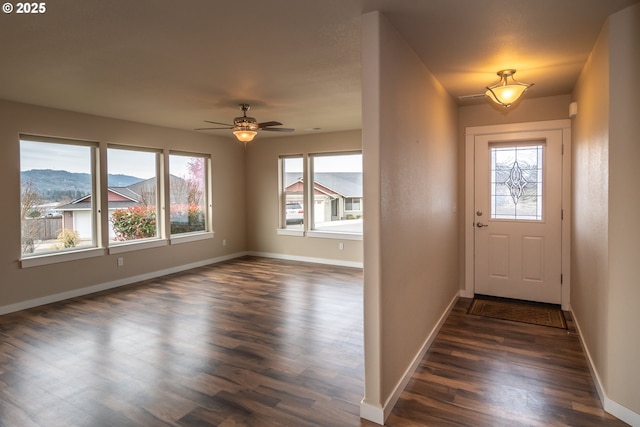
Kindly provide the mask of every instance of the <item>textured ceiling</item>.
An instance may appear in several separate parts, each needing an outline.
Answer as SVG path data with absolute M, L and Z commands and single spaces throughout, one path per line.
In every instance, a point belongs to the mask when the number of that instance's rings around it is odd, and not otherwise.
M 497 80 L 496 70 L 516 67 L 518 80 L 536 83 L 526 96 L 533 97 L 569 94 L 607 16 L 640 0 L 247 0 L 240 2 L 229 0 L 174 1 L 160 0 L 59 0 L 47 2 L 45 14 L 0 14 L 0 98 L 62 109 L 184 129 L 203 127 L 203 120 L 228 122 L 240 114 L 236 104 L 246 101 L 252 105 L 250 115 L 261 121 L 278 120 L 302 134 L 319 127 L 322 132 L 361 128 L 360 16 L 364 13 L 378 9 L 388 17 L 452 96 L 482 93 L 484 86 Z M 225 136 L 227 131 L 212 131 Z

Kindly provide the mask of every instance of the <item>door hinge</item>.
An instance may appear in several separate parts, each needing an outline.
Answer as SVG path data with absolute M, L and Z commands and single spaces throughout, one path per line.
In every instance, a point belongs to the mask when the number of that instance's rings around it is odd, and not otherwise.
M 561 209 L 561 220 L 565 219 L 564 218 L 564 211 L 565 210 Z
M 561 274 L 560 280 L 561 286 L 563 283 L 563 274 Z
M 564 155 L 564 144 L 562 144 L 561 147 L 561 154 Z

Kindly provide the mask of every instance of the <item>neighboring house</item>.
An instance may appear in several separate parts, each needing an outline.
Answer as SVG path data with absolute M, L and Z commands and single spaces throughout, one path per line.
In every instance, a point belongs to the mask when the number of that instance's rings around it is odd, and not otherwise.
M 63 217 L 62 224 L 62 229 L 74 230 L 78 232 L 81 239 L 85 238 L 89 238 L 93 235 L 92 230 L 92 216 L 91 212 L 93 200 L 91 194 L 89 194 L 62 206 L 57 207 L 56 210 L 62 213 Z M 143 199 L 141 194 L 134 191 L 130 188 L 138 184 L 135 184 L 129 187 L 112 187 L 108 188 L 108 213 L 110 217 L 117 209 L 126 209 L 141 204 Z M 115 233 L 111 227 L 109 233 L 110 238 L 115 238 Z
M 361 172 L 328 172 L 326 173 L 314 173 L 314 218 L 316 223 L 361 218 L 362 214 L 362 200 L 363 196 Z M 296 201 L 302 204 L 304 183 L 302 177 L 299 173 L 287 173 L 285 178 L 286 182 L 285 190 L 288 195 L 287 202 Z M 299 200 L 293 195 L 299 194 Z
M 125 209 L 139 205 L 156 205 L 157 181 L 154 177 L 130 185 L 126 187 L 108 187 L 108 215 L 111 216 L 117 209 Z M 63 214 L 62 228 L 77 231 L 82 239 L 88 239 L 92 237 L 91 223 L 92 195 L 88 194 L 67 204 L 59 206 L 54 210 Z M 170 196 L 172 203 L 188 203 L 188 185 L 186 180 L 173 175 L 169 175 Z M 114 230 L 110 227 L 109 232 L 110 239 L 116 237 Z

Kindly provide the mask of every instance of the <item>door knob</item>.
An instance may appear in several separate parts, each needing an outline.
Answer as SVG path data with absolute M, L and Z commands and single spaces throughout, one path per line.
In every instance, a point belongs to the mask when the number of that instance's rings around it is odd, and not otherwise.
M 476 226 L 479 228 L 488 227 L 488 224 L 484 224 L 480 222 L 476 223 Z

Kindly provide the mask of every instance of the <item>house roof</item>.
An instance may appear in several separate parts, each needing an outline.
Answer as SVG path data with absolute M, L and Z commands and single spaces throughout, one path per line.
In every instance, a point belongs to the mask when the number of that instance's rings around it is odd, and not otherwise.
M 116 187 L 114 188 L 108 188 L 109 196 L 109 200 L 108 204 L 110 209 L 121 209 L 131 207 L 137 205 L 140 201 L 140 197 L 136 193 L 125 187 Z M 91 195 L 85 195 L 85 196 L 63 205 L 56 207 L 55 210 L 60 211 L 70 211 L 87 210 L 91 209 L 92 203 L 92 199 Z M 110 196 L 113 195 L 122 196 L 115 199 Z
M 121 209 L 135 206 L 144 201 L 142 194 L 148 191 L 155 192 L 156 188 L 156 177 L 144 180 L 142 180 L 125 187 L 108 187 L 108 205 L 109 209 Z M 58 211 L 68 211 L 87 210 L 91 209 L 92 195 L 88 194 L 81 197 L 73 201 L 55 208 Z M 170 181 L 170 187 L 174 186 L 179 187 L 179 185 L 174 185 L 179 181 L 184 180 L 174 175 L 169 175 Z
M 127 199 L 136 203 L 140 201 L 140 194 L 134 191 L 129 187 L 108 187 L 108 191 L 114 194 L 120 195 L 123 198 Z M 110 200 L 110 204 L 111 202 L 113 200 Z
M 314 173 L 315 182 L 329 190 L 344 197 L 363 197 L 362 182 L 362 172 L 321 172 L 319 173 Z M 302 175 L 298 172 L 286 173 L 285 180 L 285 188 L 297 182 L 302 180 Z
M 81 201 L 79 202 L 73 202 L 60 206 L 55 209 L 57 211 L 75 211 L 90 210 L 92 205 L 92 201 Z M 139 203 L 138 202 L 130 201 L 118 201 L 114 202 L 109 202 L 109 209 L 124 209 L 135 206 Z

